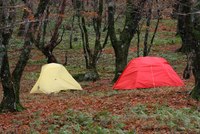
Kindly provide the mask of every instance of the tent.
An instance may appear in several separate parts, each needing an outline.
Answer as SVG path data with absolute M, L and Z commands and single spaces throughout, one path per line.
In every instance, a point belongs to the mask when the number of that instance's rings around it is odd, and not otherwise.
M 147 88 L 152 88 L 164 86 L 183 86 L 184 84 L 177 74 L 169 64 L 164 58 L 156 57 L 150 57 L 146 56 L 148 57 L 141 57 L 133 59 L 129 62 L 127 66 L 116 82 L 113 87 L 113 89 L 128 89 Z
M 82 90 L 81 86 L 79 84 L 69 73 L 65 68 L 63 65 L 55 63 L 51 63 L 49 64 L 43 65 L 41 71 L 40 75 L 36 83 L 31 90 L 30 94 L 31 93 L 44 93 L 48 94 L 53 93 L 57 93 L 62 90 L 67 90 L 71 89 L 78 90 Z

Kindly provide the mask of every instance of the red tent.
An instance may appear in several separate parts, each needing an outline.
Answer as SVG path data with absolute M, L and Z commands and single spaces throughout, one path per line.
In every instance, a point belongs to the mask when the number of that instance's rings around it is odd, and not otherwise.
M 132 59 L 127 66 L 116 82 L 113 87 L 113 89 L 129 89 L 144 88 L 148 88 L 166 86 L 183 86 L 184 84 L 177 74 L 165 59 L 158 57 L 140 57 L 138 58 Z

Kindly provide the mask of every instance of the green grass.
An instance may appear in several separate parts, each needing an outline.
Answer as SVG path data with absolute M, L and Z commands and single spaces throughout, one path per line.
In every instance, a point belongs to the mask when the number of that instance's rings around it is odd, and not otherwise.
M 46 64 L 47 63 L 47 59 L 45 58 L 46 59 L 35 60 L 29 59 L 28 64 L 33 65 L 37 65 Z
M 172 19 L 161 19 L 160 22 L 161 23 L 166 26 L 172 27 L 170 26 L 176 26 L 177 21 Z
M 99 98 L 104 97 L 110 97 L 114 95 L 117 95 L 119 92 L 115 90 L 110 90 L 108 91 L 98 91 L 91 93 L 90 92 L 90 96 L 94 96 Z
M 157 37 L 154 39 L 154 43 L 152 44 L 157 45 L 166 45 L 167 44 L 168 45 L 181 44 L 181 39 L 178 37 L 173 37 L 163 38 Z
M 162 57 L 168 60 L 168 62 L 173 63 L 180 60 L 181 59 L 182 61 L 183 57 L 185 57 L 183 54 L 179 53 L 171 52 L 167 52 L 169 53 L 159 53 L 158 56 Z
M 9 49 L 19 49 L 23 47 L 24 43 L 23 39 L 17 38 L 19 37 L 13 37 L 15 38 L 11 38 L 10 41 L 9 45 Z
M 35 72 L 28 72 L 30 73 L 26 73 L 24 77 L 25 79 L 30 80 L 37 80 L 38 79 L 40 74 Z
M 80 74 L 85 72 L 85 67 L 84 69 L 85 66 L 69 65 L 71 66 L 67 66 L 66 68 L 70 74 Z
M 180 37 L 176 37 L 174 32 L 157 32 L 154 39 L 153 44 L 154 45 L 168 45 L 181 44 L 181 39 Z M 140 45 L 141 43 L 143 47 L 144 39 L 145 38 L 141 38 L 145 35 L 141 34 L 140 41 Z M 150 39 L 151 41 L 152 35 L 153 33 L 151 32 L 149 33 L 148 44 L 150 44 Z M 136 46 L 137 42 L 137 37 L 135 36 L 133 40 L 133 42 Z
M 149 120 L 154 120 L 154 124 L 146 124 L 142 127 L 143 129 L 147 128 L 151 128 L 153 129 L 155 125 L 159 128 L 159 127 L 166 126 L 169 128 L 172 133 L 182 132 L 193 133 L 200 133 L 200 113 L 196 109 L 188 108 L 182 108 L 178 109 L 172 108 L 166 105 L 153 104 L 150 110 L 147 104 L 139 104 L 135 106 L 128 108 L 126 112 L 127 112 L 126 116 L 114 115 L 107 111 L 92 112 L 92 113 L 83 112 L 70 109 L 63 113 L 55 113 L 50 116 L 45 120 L 38 118 L 40 112 L 36 112 L 34 115 L 35 121 L 30 124 L 31 129 L 31 133 L 38 133 L 42 131 L 48 131 L 49 134 L 57 133 L 62 134 L 66 134 L 64 133 L 71 134 L 75 133 L 78 134 L 105 134 L 109 133 L 118 134 L 132 134 L 137 133 L 133 130 L 128 130 L 124 129 L 125 125 L 124 122 L 126 119 L 131 120 L 131 119 L 135 120 L 139 120 L 145 122 Z M 130 125 L 134 125 L 134 123 Z

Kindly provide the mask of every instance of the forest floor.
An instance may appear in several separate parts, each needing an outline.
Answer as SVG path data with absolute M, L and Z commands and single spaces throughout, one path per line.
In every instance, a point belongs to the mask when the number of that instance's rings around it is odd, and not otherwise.
M 129 133 L 143 133 L 147 134 L 158 133 L 200 133 L 200 114 L 198 110 L 197 102 L 189 97 L 189 93 L 194 85 L 194 78 L 192 77 L 188 80 L 184 80 L 185 86 L 181 87 L 166 87 L 146 89 L 125 90 L 121 91 L 115 90 L 112 89 L 113 83 L 111 82 L 114 76 L 114 54 L 111 46 L 105 48 L 98 64 L 98 69 L 101 79 L 95 82 L 79 82 L 83 89 L 83 91 L 71 91 L 61 92 L 57 94 L 52 94 L 48 95 L 44 94 L 29 94 L 39 75 L 41 67 L 45 62 L 45 58 L 39 51 L 35 49 L 32 51 L 31 58 L 24 72 L 21 83 L 21 91 L 20 96 L 22 105 L 26 108 L 23 112 L 5 113 L 0 114 L 0 133 L 15 133 L 19 134 L 24 133 L 40 133 L 44 134 L 49 133 L 85 133 L 112 133 L 116 134 Z M 173 31 L 173 37 L 165 36 L 165 42 L 159 43 L 152 48 L 151 56 L 158 56 L 166 58 L 174 69 L 179 75 L 182 78 L 183 71 L 186 64 L 185 56 L 179 53 L 175 53 L 175 50 L 180 47 L 180 42 L 176 42 L 176 40 L 168 40 L 175 37 Z M 66 69 L 73 75 L 84 73 L 85 69 L 84 63 L 83 54 L 80 48 L 69 50 L 66 51 L 68 56 Z M 55 53 L 62 64 L 65 51 L 59 48 L 55 50 Z M 130 49 L 129 60 L 136 57 L 136 47 L 132 45 Z M 174 28 L 170 28 L 163 26 L 161 30 L 168 32 Z M 16 56 L 11 57 L 11 68 L 13 67 Z M 2 89 L 0 89 L 0 101 L 2 98 Z M 162 32 L 159 37 L 163 36 Z

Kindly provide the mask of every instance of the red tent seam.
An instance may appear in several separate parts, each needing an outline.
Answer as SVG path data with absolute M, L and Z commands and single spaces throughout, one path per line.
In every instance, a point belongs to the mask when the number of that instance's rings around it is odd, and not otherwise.
M 155 88 L 155 83 L 154 74 L 152 68 L 152 63 L 151 66 L 151 71 L 153 83 L 153 87 Z

